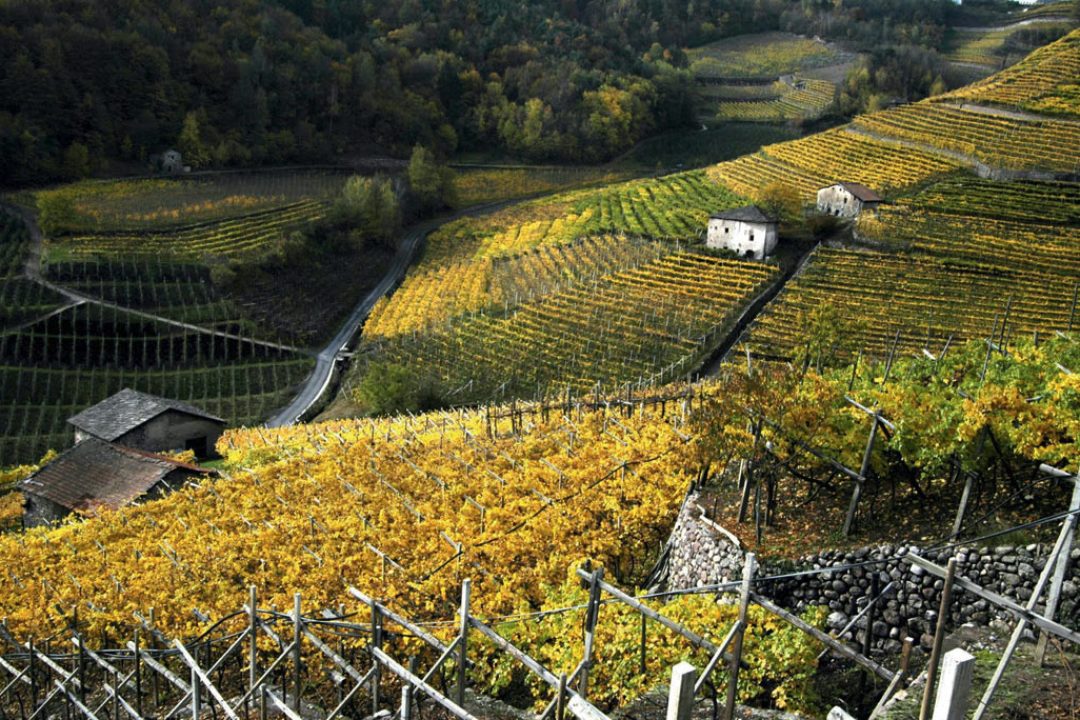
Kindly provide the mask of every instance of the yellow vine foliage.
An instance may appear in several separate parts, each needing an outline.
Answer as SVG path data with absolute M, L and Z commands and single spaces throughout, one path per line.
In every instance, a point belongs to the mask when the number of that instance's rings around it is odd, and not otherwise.
M 692 448 L 676 427 L 678 416 L 638 415 L 613 419 L 601 411 L 529 420 L 518 437 L 510 435 L 510 421 L 501 421 L 488 438 L 486 414 L 480 412 L 301 426 L 292 429 L 230 431 L 221 444 L 231 469 L 222 479 L 181 490 L 164 499 L 81 522 L 0 538 L 0 611 L 16 634 L 42 637 L 63 628 L 76 608 L 87 632 L 124 632 L 135 614 L 155 609 L 158 627 L 169 636 L 188 637 L 202 629 L 192 610 L 217 618 L 240 608 L 249 584 L 259 588 L 263 606 L 290 607 L 293 592 L 302 592 L 306 608 L 334 607 L 346 598 L 346 586 L 354 585 L 414 618 L 449 619 L 463 578 L 473 577 L 477 613 L 497 613 L 512 609 L 524 600 L 538 605 L 541 586 L 556 582 L 585 557 L 624 568 L 656 547 L 669 528 L 686 487 Z

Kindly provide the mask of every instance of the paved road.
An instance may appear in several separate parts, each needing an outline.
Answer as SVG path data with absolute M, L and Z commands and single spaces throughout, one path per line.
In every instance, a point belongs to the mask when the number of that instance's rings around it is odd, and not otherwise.
M 316 367 L 294 399 L 266 422 L 268 427 L 280 427 L 295 424 L 318 402 L 330 384 L 338 360 L 356 334 L 377 300 L 390 290 L 406 272 L 421 241 L 434 226 L 429 223 L 413 229 L 403 237 L 391 265 L 383 279 L 357 305 L 335 336 L 316 356 Z
M 469 207 L 449 215 L 424 222 L 409 230 L 402 239 L 394 259 L 384 278 L 355 308 L 337 334 L 317 355 L 316 367 L 292 402 L 269 419 L 265 424 L 269 427 L 280 427 L 295 424 L 318 403 L 331 383 L 334 368 L 377 300 L 390 290 L 407 271 L 422 240 L 430 233 L 444 224 L 463 217 L 488 214 L 509 206 L 522 203 L 554 192 L 549 191 L 518 198 Z

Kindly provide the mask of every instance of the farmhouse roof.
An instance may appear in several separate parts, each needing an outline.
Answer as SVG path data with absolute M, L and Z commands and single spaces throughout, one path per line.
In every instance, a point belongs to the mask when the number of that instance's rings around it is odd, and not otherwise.
M 881 202 L 884 200 L 878 194 L 863 184 L 850 182 L 842 182 L 837 183 L 858 199 L 864 202 Z
M 776 218 L 771 217 L 754 204 L 722 211 L 711 215 L 711 219 L 727 220 L 757 223 L 774 223 L 778 222 Z
M 130 449 L 95 438 L 87 438 L 59 455 L 51 462 L 21 482 L 19 486 L 22 491 L 47 499 L 67 509 L 83 513 L 91 512 L 99 508 L 116 509 L 132 502 L 149 491 L 170 473 L 179 469 L 201 474 L 213 474 L 211 470 L 173 460 L 163 456 Z
M 126 388 L 112 396 L 68 419 L 69 424 L 94 436 L 110 441 L 116 440 L 128 432 L 167 411 L 172 410 L 217 422 L 224 423 L 224 420 L 187 403 L 154 396 Z

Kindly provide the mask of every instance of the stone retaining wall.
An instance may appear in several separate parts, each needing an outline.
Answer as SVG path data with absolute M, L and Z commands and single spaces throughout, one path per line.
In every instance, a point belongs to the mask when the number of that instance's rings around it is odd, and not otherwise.
M 811 606 L 827 606 L 831 611 L 827 621 L 829 631 L 840 632 L 867 604 L 875 574 L 879 589 L 894 583 L 885 599 L 876 602 L 870 631 L 877 651 L 898 652 L 903 638 L 910 636 L 926 649 L 930 647 L 943 581 L 902 558 L 917 546 L 885 545 L 848 551 L 825 551 L 783 564 L 766 562 L 758 574 L 764 576 L 834 567 L 838 570 L 760 584 L 759 590 L 787 608 L 797 612 Z M 680 513 L 670 539 L 668 589 L 698 587 L 740 579 L 744 553 L 735 538 L 707 518 L 691 494 Z M 1040 545 L 1015 546 L 1003 545 L 994 547 L 956 548 L 939 552 L 918 552 L 925 558 L 943 567 L 955 552 L 958 575 L 1022 603 L 1026 602 L 1052 548 Z M 1013 617 L 970 593 L 954 588 L 949 620 L 952 627 L 967 623 L 985 626 L 1013 625 Z M 1080 547 L 1071 551 L 1072 562 L 1064 584 L 1057 619 L 1074 628 L 1080 623 Z M 865 616 L 841 637 L 861 644 L 866 627 Z M 876 560 L 874 565 L 846 567 Z

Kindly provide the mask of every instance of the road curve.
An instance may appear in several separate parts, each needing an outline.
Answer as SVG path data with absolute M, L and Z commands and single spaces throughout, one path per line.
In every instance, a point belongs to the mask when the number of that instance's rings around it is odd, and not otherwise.
M 331 383 L 335 366 L 344 351 L 356 334 L 377 300 L 389 291 L 407 271 L 422 240 L 430 233 L 444 224 L 463 217 L 490 213 L 508 206 L 528 201 L 550 193 L 542 192 L 515 199 L 474 206 L 417 225 L 410 229 L 400 241 L 395 257 L 382 281 L 366 295 L 354 309 L 337 334 L 316 356 L 316 366 L 294 399 L 284 408 L 273 415 L 266 423 L 266 427 L 282 427 L 298 423 L 322 397 Z
M 394 259 L 383 278 L 360 302 L 353 310 L 336 335 L 316 356 L 316 366 L 294 399 L 266 422 L 267 427 L 281 427 L 296 424 L 320 399 L 330 384 L 337 361 L 355 335 L 377 301 L 392 288 L 406 272 L 421 241 L 432 228 L 429 223 L 410 230 L 400 241 Z

